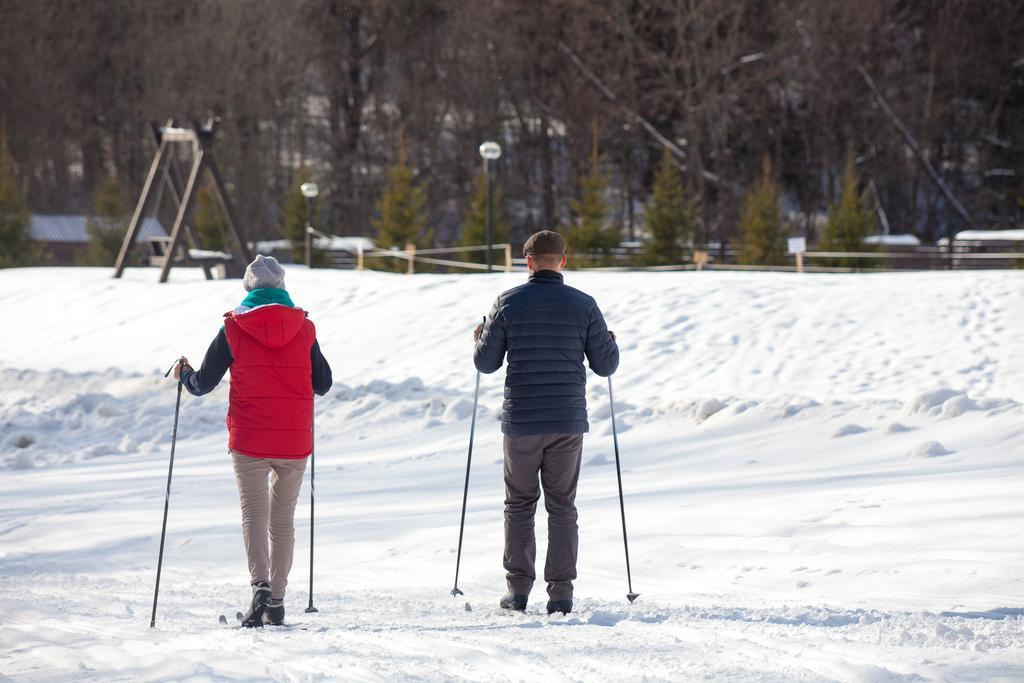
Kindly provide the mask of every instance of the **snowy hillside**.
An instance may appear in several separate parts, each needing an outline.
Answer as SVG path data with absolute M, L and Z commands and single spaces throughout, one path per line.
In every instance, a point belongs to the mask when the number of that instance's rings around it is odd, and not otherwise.
M 450 597 L 472 402 L 471 330 L 497 293 L 522 281 L 524 274 L 448 276 L 293 270 L 287 280 L 295 302 L 310 311 L 336 384 L 317 404 L 316 603 L 321 613 L 307 616 L 309 487 L 297 508 L 296 557 L 287 601 L 289 628 L 244 632 L 219 628 L 215 618 L 242 607 L 249 596 L 234 477 L 225 449 L 226 382 L 208 397 L 183 396 L 157 630 L 148 629 L 176 386 L 161 375 L 181 353 L 198 365 L 225 312 L 244 296 L 239 281 L 205 283 L 198 271 L 174 270 L 172 283 L 158 285 L 155 270 L 128 270 L 122 282 L 97 269 L 0 269 L 7 314 L 0 330 L 0 619 L 0 680 L 525 680 L 677 680 L 709 676 L 741 680 L 1024 679 L 1024 271 L 827 275 L 704 273 L 567 273 L 566 281 L 596 296 L 623 350 L 614 383 L 636 604 L 628 604 L 606 381 L 590 377 L 591 431 L 585 441 L 579 499 L 581 538 L 576 613 L 548 618 L 540 586 L 526 615 L 503 614 L 501 442 L 498 425 L 503 373 L 483 377 L 458 601 Z M 544 516 L 538 512 L 538 555 L 543 557 Z

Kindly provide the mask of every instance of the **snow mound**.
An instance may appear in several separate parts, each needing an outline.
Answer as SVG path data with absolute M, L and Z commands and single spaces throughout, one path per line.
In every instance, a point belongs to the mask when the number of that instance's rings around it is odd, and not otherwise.
M 965 396 L 965 392 L 948 388 L 941 388 L 920 394 L 907 403 L 906 409 L 908 414 L 914 414 L 927 413 L 933 415 L 938 415 L 942 410 L 945 403 L 951 399 L 961 396 Z
M 832 433 L 832 438 L 837 438 L 864 433 L 868 431 L 865 427 L 855 424 L 847 424 L 840 427 Z
M 631 429 L 632 425 L 626 422 L 621 415 L 616 415 L 614 423 L 614 430 L 613 427 L 612 421 L 609 420 L 604 428 L 600 433 L 602 435 L 609 436 L 616 432 L 617 434 L 621 434 Z
M 595 387 L 589 393 L 588 404 L 590 407 L 588 412 L 590 420 L 603 420 L 610 419 L 611 415 L 610 401 L 606 399 L 607 390 L 602 393 L 594 391 Z M 636 409 L 635 405 L 621 400 L 615 400 L 615 412 L 617 420 L 621 414 L 631 412 Z
M 746 400 L 735 403 L 731 411 L 732 415 L 739 415 L 749 410 L 758 406 L 760 402 L 753 400 Z
M 958 417 L 968 412 L 973 411 L 978 409 L 978 405 L 965 394 L 961 394 L 948 399 L 941 406 L 941 416 L 947 418 L 953 418 Z
M 821 404 L 814 400 L 799 400 L 789 402 L 782 410 L 782 416 L 786 418 L 793 417 L 808 409 L 820 406 Z
M 377 379 L 358 385 L 335 384 L 325 399 L 317 399 L 318 413 L 323 405 L 330 413 L 335 413 L 344 421 L 358 421 L 367 425 L 382 424 L 389 433 L 404 430 L 417 421 L 420 427 L 428 429 L 466 420 L 472 415 L 473 401 L 460 392 L 444 387 L 425 384 L 421 378 L 414 376 L 398 382 Z M 478 406 L 478 414 L 487 413 L 486 407 Z
M 155 376 L 128 375 L 115 371 L 73 374 L 57 370 L 47 372 L 3 370 L 0 374 L 0 382 L 4 387 L 4 397 L 0 405 L 0 468 L 24 469 L 82 461 L 109 455 L 149 454 L 169 443 L 173 421 L 176 386 L 174 382 Z M 179 439 L 198 437 L 223 430 L 225 392 L 217 391 L 216 397 L 200 403 L 182 399 Z
M 472 416 L 473 404 L 471 400 L 464 398 L 459 398 L 449 404 L 444 413 L 445 420 L 449 422 L 456 421 L 460 421 L 468 419 Z
M 992 415 L 1008 410 L 1019 408 L 1021 404 L 1011 399 L 989 397 L 978 400 L 971 399 L 966 392 L 949 389 L 941 389 L 920 395 L 908 404 L 908 412 L 912 414 L 917 413 L 926 413 L 933 416 L 945 418 L 954 418 L 959 417 L 969 412 L 982 411 Z
M 939 441 L 925 441 L 912 448 L 909 455 L 913 458 L 928 458 L 939 457 L 952 454 L 956 451 L 947 450 Z
M 710 398 L 699 403 L 696 409 L 696 416 L 699 421 L 703 422 L 712 416 L 724 409 L 727 406 L 722 402 L 715 398 Z
M 1002 398 L 984 398 L 976 402 L 977 409 L 985 412 L 989 415 L 995 415 L 1007 410 L 1018 409 L 1022 406 L 1014 400 Z
M 893 422 L 888 425 L 884 430 L 886 434 L 894 434 L 905 433 L 913 430 L 912 428 L 902 424 L 898 422 Z

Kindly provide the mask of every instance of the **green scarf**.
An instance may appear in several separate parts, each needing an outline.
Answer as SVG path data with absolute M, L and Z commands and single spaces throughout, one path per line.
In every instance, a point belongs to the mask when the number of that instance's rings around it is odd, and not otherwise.
M 270 304 L 278 304 L 294 308 L 294 304 L 286 290 L 277 288 L 259 288 L 251 290 L 240 305 L 250 308 L 254 308 L 258 306 Z

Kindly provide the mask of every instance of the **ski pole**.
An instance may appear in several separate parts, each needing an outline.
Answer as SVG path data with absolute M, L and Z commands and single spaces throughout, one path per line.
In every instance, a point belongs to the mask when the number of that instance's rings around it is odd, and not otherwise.
M 155 628 L 157 606 L 160 581 L 167 523 L 173 466 L 182 389 L 182 382 L 179 375 L 177 390 L 170 456 L 166 492 L 165 503 L 158 558 L 158 563 L 150 627 Z M 180 357 L 165 374 L 165 378 L 169 376 L 175 365 L 184 361 L 184 357 Z
M 625 515 L 623 496 L 622 481 L 619 452 L 615 420 L 614 404 L 611 378 L 609 375 L 608 380 L 609 397 L 611 417 L 618 487 L 624 546 L 628 586 L 629 591 L 627 598 L 631 604 L 640 595 L 634 592 L 632 588 Z
M 319 611 L 313 604 L 313 572 L 314 550 L 314 514 L 315 492 L 315 414 L 311 425 L 311 438 L 313 442 L 311 448 L 310 462 L 311 468 L 311 478 L 310 487 L 311 499 L 310 522 L 310 552 L 309 603 L 305 611 L 307 613 L 314 613 Z
M 454 587 L 451 592 L 452 597 L 464 594 L 458 587 L 458 578 L 460 565 L 463 536 L 468 494 L 468 488 L 475 428 L 480 382 L 480 372 L 477 370 L 476 377 L 473 407 L 468 452 L 466 473 L 460 526 Z

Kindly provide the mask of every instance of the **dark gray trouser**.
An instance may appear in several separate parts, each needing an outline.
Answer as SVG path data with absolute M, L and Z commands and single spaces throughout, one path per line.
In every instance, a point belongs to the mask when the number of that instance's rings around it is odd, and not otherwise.
M 504 559 L 508 589 L 514 593 L 529 595 L 535 579 L 536 543 L 534 529 L 534 517 L 542 486 L 548 519 L 548 544 L 544 575 L 550 600 L 572 599 L 578 551 L 577 511 L 574 503 L 580 470 L 583 434 L 549 434 L 534 436 L 504 437 L 504 476 L 506 491 L 504 519 L 505 538 Z

